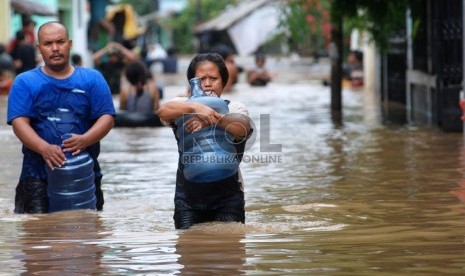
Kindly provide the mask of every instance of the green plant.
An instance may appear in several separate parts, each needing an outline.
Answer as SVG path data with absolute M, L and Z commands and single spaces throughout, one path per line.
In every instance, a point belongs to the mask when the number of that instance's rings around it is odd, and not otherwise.
M 282 6 L 282 14 L 279 25 L 285 29 L 289 48 L 291 51 L 303 54 L 309 54 L 326 47 L 327 42 L 329 42 L 329 32 L 325 29 L 329 23 L 329 12 L 328 14 L 329 0 L 324 0 L 320 1 L 314 0 L 291 0 L 287 2 L 287 4 Z
M 322 48 L 321 41 L 326 39 L 325 19 L 324 14 L 329 11 L 330 16 L 333 23 L 338 20 L 342 20 L 344 28 L 343 33 L 345 37 L 349 36 L 353 29 L 358 29 L 368 35 L 369 40 L 375 43 L 380 50 L 384 52 L 389 48 L 389 39 L 394 32 L 405 27 L 406 10 L 410 7 L 414 7 L 417 2 L 422 0 L 346 0 L 289 0 L 283 8 L 283 16 L 280 21 L 281 26 L 286 28 L 287 32 L 287 36 L 291 50 L 299 51 L 310 48 Z M 414 19 L 414 28 L 418 27 L 418 20 Z
M 345 26 L 344 33 L 349 33 L 354 27 L 368 34 L 368 38 L 377 45 L 378 48 L 383 52 L 387 51 L 389 47 L 389 40 L 393 33 L 405 27 L 406 17 L 406 11 L 410 6 L 412 1 L 408 0 L 354 0 L 350 1 L 340 0 L 332 0 L 331 7 L 331 15 L 337 18 L 342 18 Z

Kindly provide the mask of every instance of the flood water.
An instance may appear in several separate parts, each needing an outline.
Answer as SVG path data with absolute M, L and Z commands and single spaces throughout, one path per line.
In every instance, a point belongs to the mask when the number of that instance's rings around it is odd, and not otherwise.
M 246 154 L 241 168 L 245 183 L 246 205 L 246 224 L 205 223 L 182 231 L 175 230 L 172 218 L 175 174 L 177 159 L 176 144 L 171 130 L 167 128 L 114 128 L 103 141 L 100 161 L 104 175 L 103 186 L 106 201 L 103 212 L 77 211 L 38 215 L 13 215 L 14 193 L 21 165 L 20 144 L 5 121 L 5 97 L 0 98 L 0 230 L 0 275 L 15 275 L 23 273 L 31 275 L 465 275 L 465 177 L 464 142 L 462 133 L 446 133 L 436 128 L 399 125 L 383 122 L 374 96 L 367 92 L 346 90 L 343 96 L 343 124 L 334 124 L 329 111 L 330 91 L 319 82 L 302 79 L 280 82 L 279 78 L 267 88 L 251 88 L 240 82 L 236 91 L 223 97 L 233 100 L 241 100 L 247 105 L 258 134 Z M 165 86 L 165 100 L 186 90 L 182 83 Z

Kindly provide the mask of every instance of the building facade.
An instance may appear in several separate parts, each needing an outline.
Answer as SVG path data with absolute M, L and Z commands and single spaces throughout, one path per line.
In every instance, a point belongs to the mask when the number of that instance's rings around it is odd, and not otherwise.
M 463 54 L 465 48 L 463 42 L 464 0 L 428 0 L 419 2 L 410 10 L 406 11 L 406 25 L 391 37 L 391 49 L 382 57 L 380 94 L 386 117 L 398 120 L 404 118 L 405 122 L 417 125 L 434 125 L 446 131 L 463 131 L 463 124 L 461 120 L 462 111 L 459 106 L 460 94 L 464 87 Z

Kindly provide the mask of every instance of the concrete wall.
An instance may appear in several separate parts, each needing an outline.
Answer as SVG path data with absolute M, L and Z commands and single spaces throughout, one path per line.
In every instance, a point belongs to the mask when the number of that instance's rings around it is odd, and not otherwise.
M 7 27 L 10 26 L 11 11 L 10 6 L 10 1 L 8 0 L 0 0 L 0 43 L 7 44 L 9 40 L 10 36 L 10 29 Z

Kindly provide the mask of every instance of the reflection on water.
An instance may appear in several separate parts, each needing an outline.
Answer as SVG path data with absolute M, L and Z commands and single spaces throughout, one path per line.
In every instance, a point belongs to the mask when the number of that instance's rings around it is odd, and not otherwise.
M 103 237 L 103 233 L 100 220 L 96 212 L 59 212 L 46 215 L 37 215 L 23 222 L 18 230 L 20 231 L 18 243 L 23 255 L 19 258 L 23 264 L 23 270 L 32 275 L 71 274 L 80 274 L 84 275 L 95 274 L 101 275 L 105 273 L 101 265 L 101 260 L 104 249 L 97 245 L 97 241 Z
M 246 224 L 207 223 L 182 231 L 173 230 L 173 203 L 177 150 L 172 131 L 168 128 L 114 129 L 102 143 L 101 164 L 104 173 L 103 184 L 106 200 L 103 212 L 70 212 L 41 215 L 16 215 L 12 213 L 14 193 L 20 166 L 20 145 L 8 125 L 0 125 L 1 158 L 0 181 L 0 227 L 3 231 L 0 237 L 0 274 L 18 274 L 25 272 L 40 274 L 145 275 L 243 275 L 407 275 L 464 275 L 465 183 L 464 177 L 465 153 L 462 133 L 445 133 L 437 129 L 381 123 L 376 97 L 364 92 L 344 91 L 343 99 L 344 107 L 341 124 L 335 124 L 329 110 L 329 88 L 307 81 L 286 84 L 274 83 L 265 88 L 251 88 L 240 83 L 236 92 L 225 96 L 230 99 L 240 99 L 246 103 L 257 130 L 257 136 L 241 165 L 245 183 L 246 203 Z M 185 91 L 185 86 L 168 86 L 165 90 L 167 99 Z M 0 98 L 0 119 L 4 122 L 5 98 Z
M 182 267 L 179 272 L 184 275 L 244 275 L 245 269 L 246 255 L 244 239 L 244 233 L 240 233 L 243 226 L 235 223 L 231 225 L 212 224 L 208 224 L 193 228 L 187 231 L 180 231 L 179 236 L 176 242 L 176 252 L 179 256 L 178 262 Z

